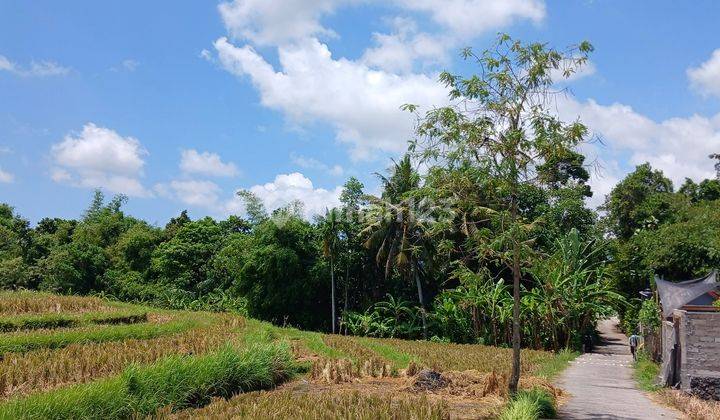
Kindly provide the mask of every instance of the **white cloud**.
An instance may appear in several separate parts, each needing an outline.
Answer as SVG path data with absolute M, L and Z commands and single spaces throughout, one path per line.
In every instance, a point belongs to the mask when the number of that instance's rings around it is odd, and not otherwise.
M 545 16 L 545 6 L 543 0 L 391 0 L 387 1 L 373 0 L 236 0 L 219 4 L 220 14 L 230 35 L 237 39 L 247 39 L 258 45 L 282 45 L 298 40 L 325 35 L 334 36 L 335 32 L 321 24 L 322 17 L 332 13 L 342 6 L 361 4 L 376 4 L 393 5 L 406 12 L 415 12 L 427 15 L 441 27 L 444 33 L 452 33 L 453 38 L 467 40 L 482 33 L 510 24 L 519 19 L 528 19 L 535 22 L 541 21 Z
M 62 66 L 54 61 L 47 60 L 31 62 L 29 68 L 25 68 L 10 60 L 6 57 L 0 54 L 0 71 L 7 71 L 16 75 L 26 77 L 43 77 L 65 75 L 70 72 L 70 68 Z
M 406 73 L 410 72 L 418 61 L 425 65 L 432 64 L 441 64 L 448 61 L 447 46 L 455 43 L 446 36 L 435 36 L 418 31 L 417 23 L 410 18 L 396 17 L 391 21 L 395 31 L 390 34 L 374 33 L 373 37 L 377 45 L 366 50 L 361 60 L 366 64 L 392 72 Z
M 687 74 L 692 87 L 703 96 L 709 96 L 714 95 L 720 97 L 720 48 L 714 51 L 709 59 L 703 63 L 698 67 L 688 69 Z
M 468 40 L 490 30 L 508 25 L 519 19 L 528 19 L 535 22 L 543 21 L 546 12 L 544 2 L 540 0 L 394 0 L 397 4 L 409 10 L 428 13 L 434 21 L 441 25 L 447 30 L 454 32 L 457 36 L 464 40 Z
M 412 73 L 419 63 L 423 66 L 444 63 L 449 52 L 476 36 L 523 19 L 538 22 L 546 16 L 543 0 L 392 0 L 382 3 L 378 0 L 236 0 L 219 4 L 219 10 L 230 37 L 237 41 L 249 41 L 248 46 L 221 37 L 214 43 L 219 64 L 228 71 L 239 76 L 248 76 L 259 92 L 262 104 L 283 113 L 293 124 L 320 122 L 333 126 L 338 141 L 349 144 L 352 159 L 371 159 L 377 151 L 395 154 L 403 150 L 412 134 L 415 121 L 412 115 L 399 110 L 400 105 L 411 103 L 426 107 L 447 105 L 447 90 L 437 82 L 437 74 L 422 74 Z M 322 24 L 322 18 L 346 5 L 377 4 L 389 5 L 408 17 L 399 15 L 389 18 L 391 33 L 374 33 L 375 45 L 365 51 L 360 59 L 333 58 L 329 48 L 318 39 L 323 36 L 333 36 L 334 32 Z M 276 46 L 279 66 L 275 69 L 253 46 Z M 436 22 L 431 32 L 418 28 L 416 16 Z
M 282 207 L 295 200 L 301 200 L 305 205 L 304 209 L 306 218 L 310 218 L 314 215 L 323 214 L 326 209 L 332 208 L 340 205 L 339 197 L 342 191 L 342 185 L 330 190 L 314 187 L 312 181 L 299 172 L 277 175 L 273 182 L 260 185 L 256 185 L 248 189 L 262 200 L 269 211 Z
M 198 174 L 210 176 L 225 177 L 231 177 L 239 175 L 239 171 L 234 163 L 227 163 L 223 162 L 218 154 L 207 152 L 200 153 L 195 150 L 191 149 L 181 151 L 181 158 L 180 169 L 187 174 Z
M 333 35 L 332 31 L 322 26 L 319 21 L 322 15 L 331 13 L 339 3 L 350 1 L 334 0 L 237 0 L 232 2 L 222 3 L 218 6 L 222 18 L 228 31 L 233 37 L 247 39 L 259 45 L 279 45 L 296 39 L 319 35 Z
M 312 181 L 299 172 L 277 175 L 273 182 L 252 186 L 247 189 L 259 197 L 270 212 L 297 200 L 304 202 L 304 216 L 309 219 L 316 215 L 324 213 L 326 208 L 330 208 L 340 205 L 339 197 L 342 191 L 342 185 L 330 190 L 315 188 Z M 204 180 L 174 180 L 167 183 L 156 184 L 153 189 L 157 195 L 167 198 L 177 200 L 190 206 L 205 209 L 216 215 L 243 214 L 245 210 L 244 201 L 235 194 L 228 198 L 223 198 L 223 191 L 216 183 Z
M 132 196 L 145 197 L 153 195 L 141 185 L 140 178 L 143 174 L 144 161 L 142 157 L 148 153 L 136 138 L 128 137 L 123 137 L 113 130 L 107 128 L 99 127 L 92 123 L 87 123 L 80 133 L 67 135 L 63 141 L 52 146 L 51 153 L 55 166 L 51 171 L 51 178 L 57 182 L 63 182 L 80 187 L 97 188 L 106 188 L 113 192 L 126 194 Z
M 123 68 L 128 71 L 131 72 L 135 71 L 140 64 L 137 60 L 131 59 L 126 59 L 121 63 Z
M 314 169 L 322 171 L 327 173 L 333 176 L 340 176 L 344 174 L 344 169 L 339 165 L 335 165 L 331 166 L 324 163 L 316 159 L 295 154 L 291 154 L 291 158 L 292 162 L 304 169 Z
M 0 168 L 0 183 L 12 183 L 14 180 L 14 176 L 13 174 L 3 170 L 1 166 Z
M 708 156 L 720 150 L 720 113 L 712 118 L 695 115 L 682 118 L 678 117 L 657 122 L 635 111 L 629 106 L 621 104 L 601 105 L 592 100 L 579 102 L 571 98 L 565 98 L 558 103 L 560 115 L 564 120 L 573 120 L 578 117 L 595 133 L 601 137 L 606 146 L 603 150 L 595 150 L 594 154 L 601 159 L 601 165 L 606 167 L 607 181 L 595 177 L 593 186 L 604 192 L 637 165 L 648 162 L 654 167 L 662 170 L 678 187 L 687 176 L 697 181 L 714 177 L 713 165 Z M 630 166 L 620 167 L 619 161 L 629 162 Z
M 333 59 L 327 46 L 314 39 L 292 47 L 278 49 L 281 72 L 277 72 L 251 46 L 237 47 L 223 37 L 214 42 L 220 61 L 226 70 L 239 76 L 248 75 L 259 91 L 263 105 L 281 111 L 294 122 L 321 121 L 334 126 L 338 140 L 351 145 L 351 156 L 356 159 L 366 159 L 371 157 L 373 151 L 398 152 L 404 149 L 413 130 L 414 116 L 399 109 L 405 103 L 440 106 L 448 102 L 446 89 L 437 83 L 434 76 L 415 74 L 401 76 L 383 71 L 373 70 L 361 63 L 345 59 Z

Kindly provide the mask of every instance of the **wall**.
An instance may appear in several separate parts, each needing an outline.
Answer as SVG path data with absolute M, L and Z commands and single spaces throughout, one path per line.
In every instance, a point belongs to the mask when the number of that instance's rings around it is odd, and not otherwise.
M 674 314 L 675 319 L 679 324 L 679 338 L 681 350 L 680 372 L 681 388 L 686 391 L 707 399 L 713 399 L 720 400 L 720 312 L 691 312 L 676 310 Z

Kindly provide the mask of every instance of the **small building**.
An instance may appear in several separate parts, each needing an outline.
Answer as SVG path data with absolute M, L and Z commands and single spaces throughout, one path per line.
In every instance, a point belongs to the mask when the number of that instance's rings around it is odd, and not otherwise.
M 661 303 L 663 320 L 661 332 L 662 356 L 661 382 L 667 386 L 677 387 L 696 396 L 706 399 L 720 400 L 720 312 L 715 303 L 720 297 L 720 286 L 716 271 L 703 278 L 681 282 L 672 282 L 656 279 L 657 288 Z

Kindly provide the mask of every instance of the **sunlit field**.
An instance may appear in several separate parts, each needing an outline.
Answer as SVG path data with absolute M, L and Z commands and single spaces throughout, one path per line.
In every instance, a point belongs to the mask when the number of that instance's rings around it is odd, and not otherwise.
M 0 337 L 0 418 L 127 418 L 150 415 L 165 418 L 419 418 L 496 417 L 506 404 L 507 373 L 510 369 L 510 350 L 496 347 L 330 335 L 279 327 L 227 313 L 173 311 L 107 301 L 96 297 L 74 297 L 28 292 L 0 294 L 0 313 L 3 319 Z M 542 387 L 557 397 L 562 393 L 547 381 L 573 355 L 536 351 L 524 351 L 521 388 Z M 419 373 L 427 367 L 441 374 L 440 386 L 426 386 L 418 382 Z

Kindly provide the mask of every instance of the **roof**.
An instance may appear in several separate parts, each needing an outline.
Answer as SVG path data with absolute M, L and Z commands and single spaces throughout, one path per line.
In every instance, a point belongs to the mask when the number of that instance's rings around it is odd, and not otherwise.
M 662 307 L 664 319 L 671 316 L 674 310 L 684 308 L 692 310 L 703 307 L 708 309 L 712 307 L 713 303 L 717 298 L 720 288 L 718 281 L 717 272 L 713 271 L 707 276 L 697 279 L 679 282 L 673 282 L 657 278 L 655 279 Z

